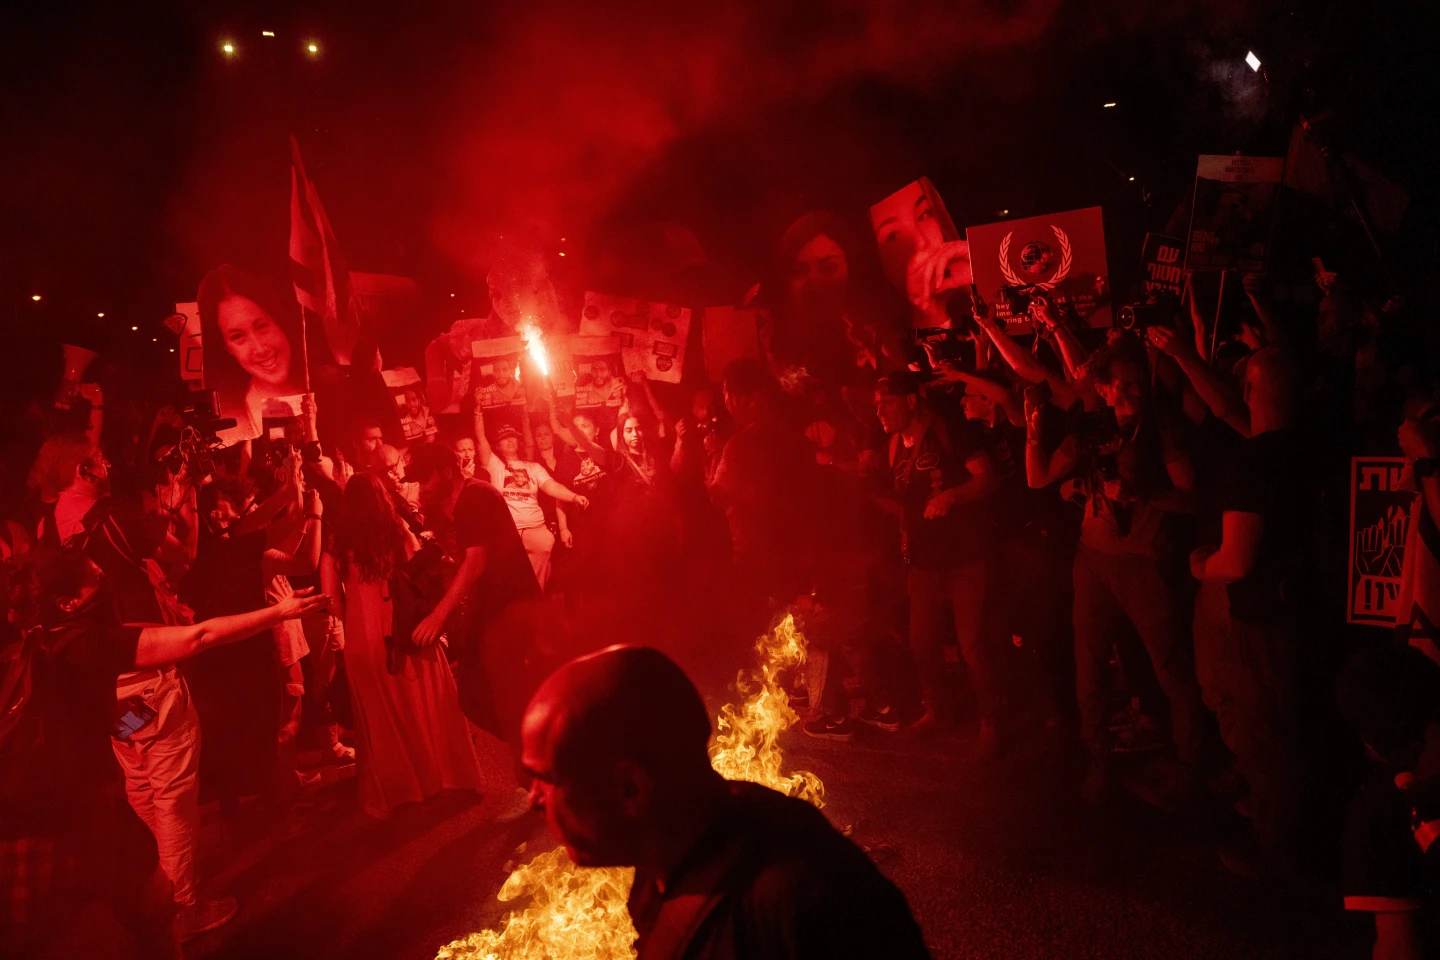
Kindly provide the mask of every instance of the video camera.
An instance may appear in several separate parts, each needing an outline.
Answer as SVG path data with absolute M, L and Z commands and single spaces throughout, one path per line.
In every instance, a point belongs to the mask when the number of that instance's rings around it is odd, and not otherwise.
M 1118 316 L 1119 326 L 1125 329 L 1140 332 L 1155 326 L 1173 327 L 1179 315 L 1180 303 L 1179 298 L 1168 292 L 1161 292 L 1152 295 L 1143 301 L 1121 307 Z
M 237 424 L 236 418 L 220 418 L 216 391 L 206 390 L 191 395 L 182 405 L 179 412 L 184 425 L 178 443 L 160 462 L 172 473 L 179 473 L 184 467 L 192 478 L 203 477 L 215 471 L 215 453 L 225 445 L 218 437 L 218 431 L 234 428 Z

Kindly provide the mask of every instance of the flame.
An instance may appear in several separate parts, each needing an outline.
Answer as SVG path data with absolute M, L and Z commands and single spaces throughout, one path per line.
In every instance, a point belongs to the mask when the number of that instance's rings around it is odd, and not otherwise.
M 521 336 L 533 363 L 543 376 L 548 376 L 550 372 L 547 353 L 543 344 L 542 334 L 535 326 L 527 324 L 522 330 Z
M 803 635 L 796 627 L 793 615 L 787 614 L 771 633 L 763 635 L 756 642 L 761 667 L 747 681 L 743 674 L 737 679 L 736 688 L 741 695 L 750 694 L 739 707 L 729 704 L 722 708 L 716 726 L 717 732 L 710 749 L 710 759 L 715 770 L 728 779 L 756 782 L 823 808 L 824 802 L 823 784 L 816 775 L 807 771 L 798 771 L 788 775 L 781 773 L 783 753 L 778 744 L 779 734 L 800 720 L 789 704 L 789 698 L 781 680 L 781 673 L 798 669 L 806 660 L 806 643 Z
M 529 896 L 529 905 L 506 916 L 498 929 L 477 932 L 440 948 L 436 960 L 633 960 L 635 932 L 625 907 L 635 872 L 628 868 L 579 868 L 558 848 L 538 856 L 512 872 L 497 896 L 502 903 Z M 752 781 L 823 806 L 823 784 L 815 774 L 803 771 L 783 775 L 779 734 L 800 719 L 790 707 L 780 675 L 804 665 L 807 643 L 789 613 L 772 631 L 757 640 L 760 668 L 737 678 L 736 691 L 746 698 L 739 707 L 729 703 L 721 709 L 709 755 L 714 769 L 728 779 Z

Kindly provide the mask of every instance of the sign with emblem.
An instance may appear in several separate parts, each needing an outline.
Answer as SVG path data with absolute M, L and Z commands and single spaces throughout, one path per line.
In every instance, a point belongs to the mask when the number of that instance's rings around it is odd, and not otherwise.
M 1028 317 L 1013 305 L 1023 302 L 1030 294 L 1042 290 L 1061 304 L 1067 304 L 1092 327 L 1111 326 L 1112 310 L 1101 207 L 1093 207 L 967 228 L 973 277 L 982 297 L 991 304 L 997 317 L 1022 332 L 1029 331 Z
M 679 383 L 682 375 L 685 349 L 690 327 L 691 311 L 687 308 L 637 299 L 585 292 L 580 329 L 581 336 L 613 337 L 618 341 L 626 374 L 642 370 L 650 380 Z
M 1392 627 L 1397 623 L 1401 575 L 1409 525 L 1413 517 L 1415 493 L 1400 487 L 1406 461 L 1398 457 L 1358 457 L 1352 459 L 1350 491 L 1350 533 L 1347 619 L 1348 623 Z
M 1236 270 L 1243 273 L 1260 273 L 1264 270 L 1276 216 L 1277 202 L 1285 161 L 1277 157 L 1213 156 L 1199 156 L 1194 192 L 1186 265 L 1190 270 L 1203 271 Z

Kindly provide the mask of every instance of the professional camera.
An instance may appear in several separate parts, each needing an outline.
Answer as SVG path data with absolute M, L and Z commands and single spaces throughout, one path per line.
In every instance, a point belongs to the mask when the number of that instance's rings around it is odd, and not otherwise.
M 1141 332 L 1151 327 L 1158 326 L 1173 327 L 1178 317 L 1180 304 L 1179 299 L 1170 293 L 1158 293 L 1143 301 L 1121 307 L 1118 316 L 1119 326 L 1125 329 Z
M 181 406 L 180 415 L 184 422 L 178 442 L 161 462 L 171 473 L 178 473 L 184 467 L 192 478 L 201 478 L 215 471 L 215 455 L 224 445 L 217 435 L 219 431 L 236 427 L 237 421 L 233 418 L 223 418 L 218 415 L 218 404 L 215 391 L 211 390 L 194 394 Z
M 1000 288 L 1000 295 L 1005 301 L 1012 317 L 1022 317 L 1027 314 L 1038 288 L 1033 285 L 1005 285 Z

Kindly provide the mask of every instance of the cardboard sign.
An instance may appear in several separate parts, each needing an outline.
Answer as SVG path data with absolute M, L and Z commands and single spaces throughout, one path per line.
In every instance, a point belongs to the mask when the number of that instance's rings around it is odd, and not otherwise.
M 1246 273 L 1263 273 L 1275 220 L 1279 188 L 1284 168 L 1284 159 L 1276 157 L 1199 156 L 1186 263 L 1190 269 L 1200 271 L 1235 270 Z
M 568 346 L 573 375 L 573 393 L 575 397 L 575 406 L 579 409 L 608 407 L 613 411 L 621 405 L 625 396 L 624 368 L 619 338 L 590 336 L 570 337 Z
M 1094 207 L 967 228 L 973 274 L 982 297 L 992 305 L 997 318 L 1028 331 L 1030 325 L 1025 315 L 1013 316 L 1001 288 L 1039 289 L 1048 292 L 1060 303 L 1067 303 L 1092 327 L 1110 327 L 1112 311 L 1101 207 Z
M 1392 627 L 1397 619 L 1401 576 L 1407 535 L 1415 500 L 1415 492 L 1399 489 L 1405 461 L 1397 457 L 1352 458 L 1350 493 L 1350 532 L 1347 623 Z
M 180 367 L 180 376 L 183 381 L 201 381 L 203 377 L 203 356 L 200 318 L 198 310 L 198 302 L 175 303 L 176 316 L 183 316 L 184 322 L 182 329 L 174 331 L 180 336 L 177 348 Z
M 475 341 L 471 343 L 472 362 L 469 386 L 477 392 L 477 402 L 484 410 L 524 405 L 526 401 L 521 372 L 522 355 L 526 352 L 522 340 L 517 336 Z
M 714 383 L 721 382 L 723 371 L 730 362 L 739 359 L 755 359 L 759 357 L 759 337 L 756 310 L 725 306 L 705 308 L 702 325 L 704 358 L 707 378 Z
M 581 336 L 615 337 L 619 344 L 626 374 L 643 371 L 649 379 L 678 384 L 682 377 L 685 348 L 689 332 L 691 311 L 687 308 L 635 299 L 585 292 L 580 330 Z
M 419 373 L 415 368 L 403 367 L 382 371 L 382 379 L 394 402 L 402 433 L 406 441 L 434 435 L 439 431 L 426 399 Z
M 1169 295 L 1179 298 L 1182 294 L 1184 286 L 1184 258 L 1185 244 L 1184 240 L 1159 234 L 1147 233 L 1142 255 L 1142 294 L 1147 298 L 1162 295 Z

